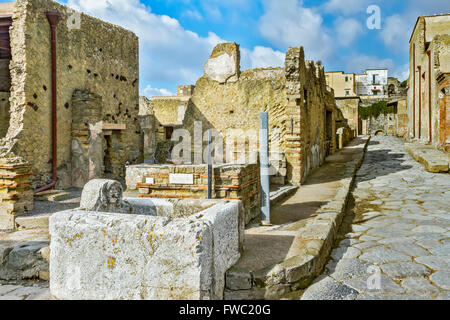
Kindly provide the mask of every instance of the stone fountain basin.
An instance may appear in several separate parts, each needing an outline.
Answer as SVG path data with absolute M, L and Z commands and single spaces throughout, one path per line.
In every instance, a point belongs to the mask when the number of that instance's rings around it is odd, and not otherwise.
M 182 300 L 223 299 L 225 272 L 239 260 L 243 242 L 244 226 L 242 203 L 237 201 L 147 199 L 126 199 L 133 207 L 135 214 L 123 214 L 85 211 L 77 209 L 56 213 L 50 219 L 51 246 L 50 251 L 50 292 L 56 299 L 97 300 L 112 300 L 116 299 L 133 300 L 157 300 L 161 299 Z

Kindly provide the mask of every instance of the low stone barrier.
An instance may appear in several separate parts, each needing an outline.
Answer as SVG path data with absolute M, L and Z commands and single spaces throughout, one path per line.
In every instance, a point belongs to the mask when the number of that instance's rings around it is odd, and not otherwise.
M 84 299 L 165 300 L 175 300 L 222 299 L 224 294 L 225 272 L 238 261 L 243 243 L 244 227 L 242 205 L 241 201 L 209 200 L 137 199 L 125 199 L 126 203 L 131 206 L 133 214 L 88 211 L 81 209 L 66 211 L 55 214 L 50 218 L 51 247 L 50 252 L 50 289 L 53 296 L 59 299 Z M 88 203 L 97 203 L 91 199 Z

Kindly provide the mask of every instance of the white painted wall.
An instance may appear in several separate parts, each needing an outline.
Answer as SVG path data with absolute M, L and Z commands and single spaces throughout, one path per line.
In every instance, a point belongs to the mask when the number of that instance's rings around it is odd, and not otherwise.
M 382 69 L 377 70 L 366 70 L 364 74 L 356 75 L 357 89 L 357 95 L 374 95 L 374 90 L 379 90 L 377 95 L 385 95 L 385 87 L 388 82 L 388 70 Z

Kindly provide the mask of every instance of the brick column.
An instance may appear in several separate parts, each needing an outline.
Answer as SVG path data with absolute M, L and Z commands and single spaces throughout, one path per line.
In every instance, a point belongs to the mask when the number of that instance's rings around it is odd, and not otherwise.
M 16 225 L 15 220 L 18 215 L 31 211 L 33 208 L 33 192 L 30 187 L 32 174 L 31 171 L 31 165 L 24 161 L 12 164 L 10 164 L 4 159 L 0 159 L 0 229 L 15 229 Z
M 302 137 L 302 120 L 301 108 L 303 104 L 302 100 L 301 69 L 304 62 L 304 55 L 303 48 L 299 47 L 295 48 L 290 48 L 286 54 L 285 71 L 286 78 L 287 104 L 286 108 L 285 129 L 288 133 L 285 137 L 285 152 L 288 165 L 288 171 L 287 176 L 289 182 L 295 185 L 300 185 L 302 181 L 303 142 Z

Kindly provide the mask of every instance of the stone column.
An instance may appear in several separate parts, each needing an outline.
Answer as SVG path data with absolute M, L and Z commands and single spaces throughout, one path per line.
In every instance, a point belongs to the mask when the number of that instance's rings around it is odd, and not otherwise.
M 143 140 L 144 163 L 149 164 L 155 164 L 155 159 L 154 154 L 156 150 L 155 129 L 155 120 L 154 116 L 150 115 L 146 115 L 141 117 L 140 123 L 144 141 Z
M 72 98 L 72 105 L 73 109 L 72 114 L 72 186 L 82 188 L 89 180 L 97 178 L 101 178 L 104 173 L 104 147 L 102 127 L 103 126 L 102 115 L 102 100 L 101 96 L 85 91 L 80 91 L 76 90 Z

